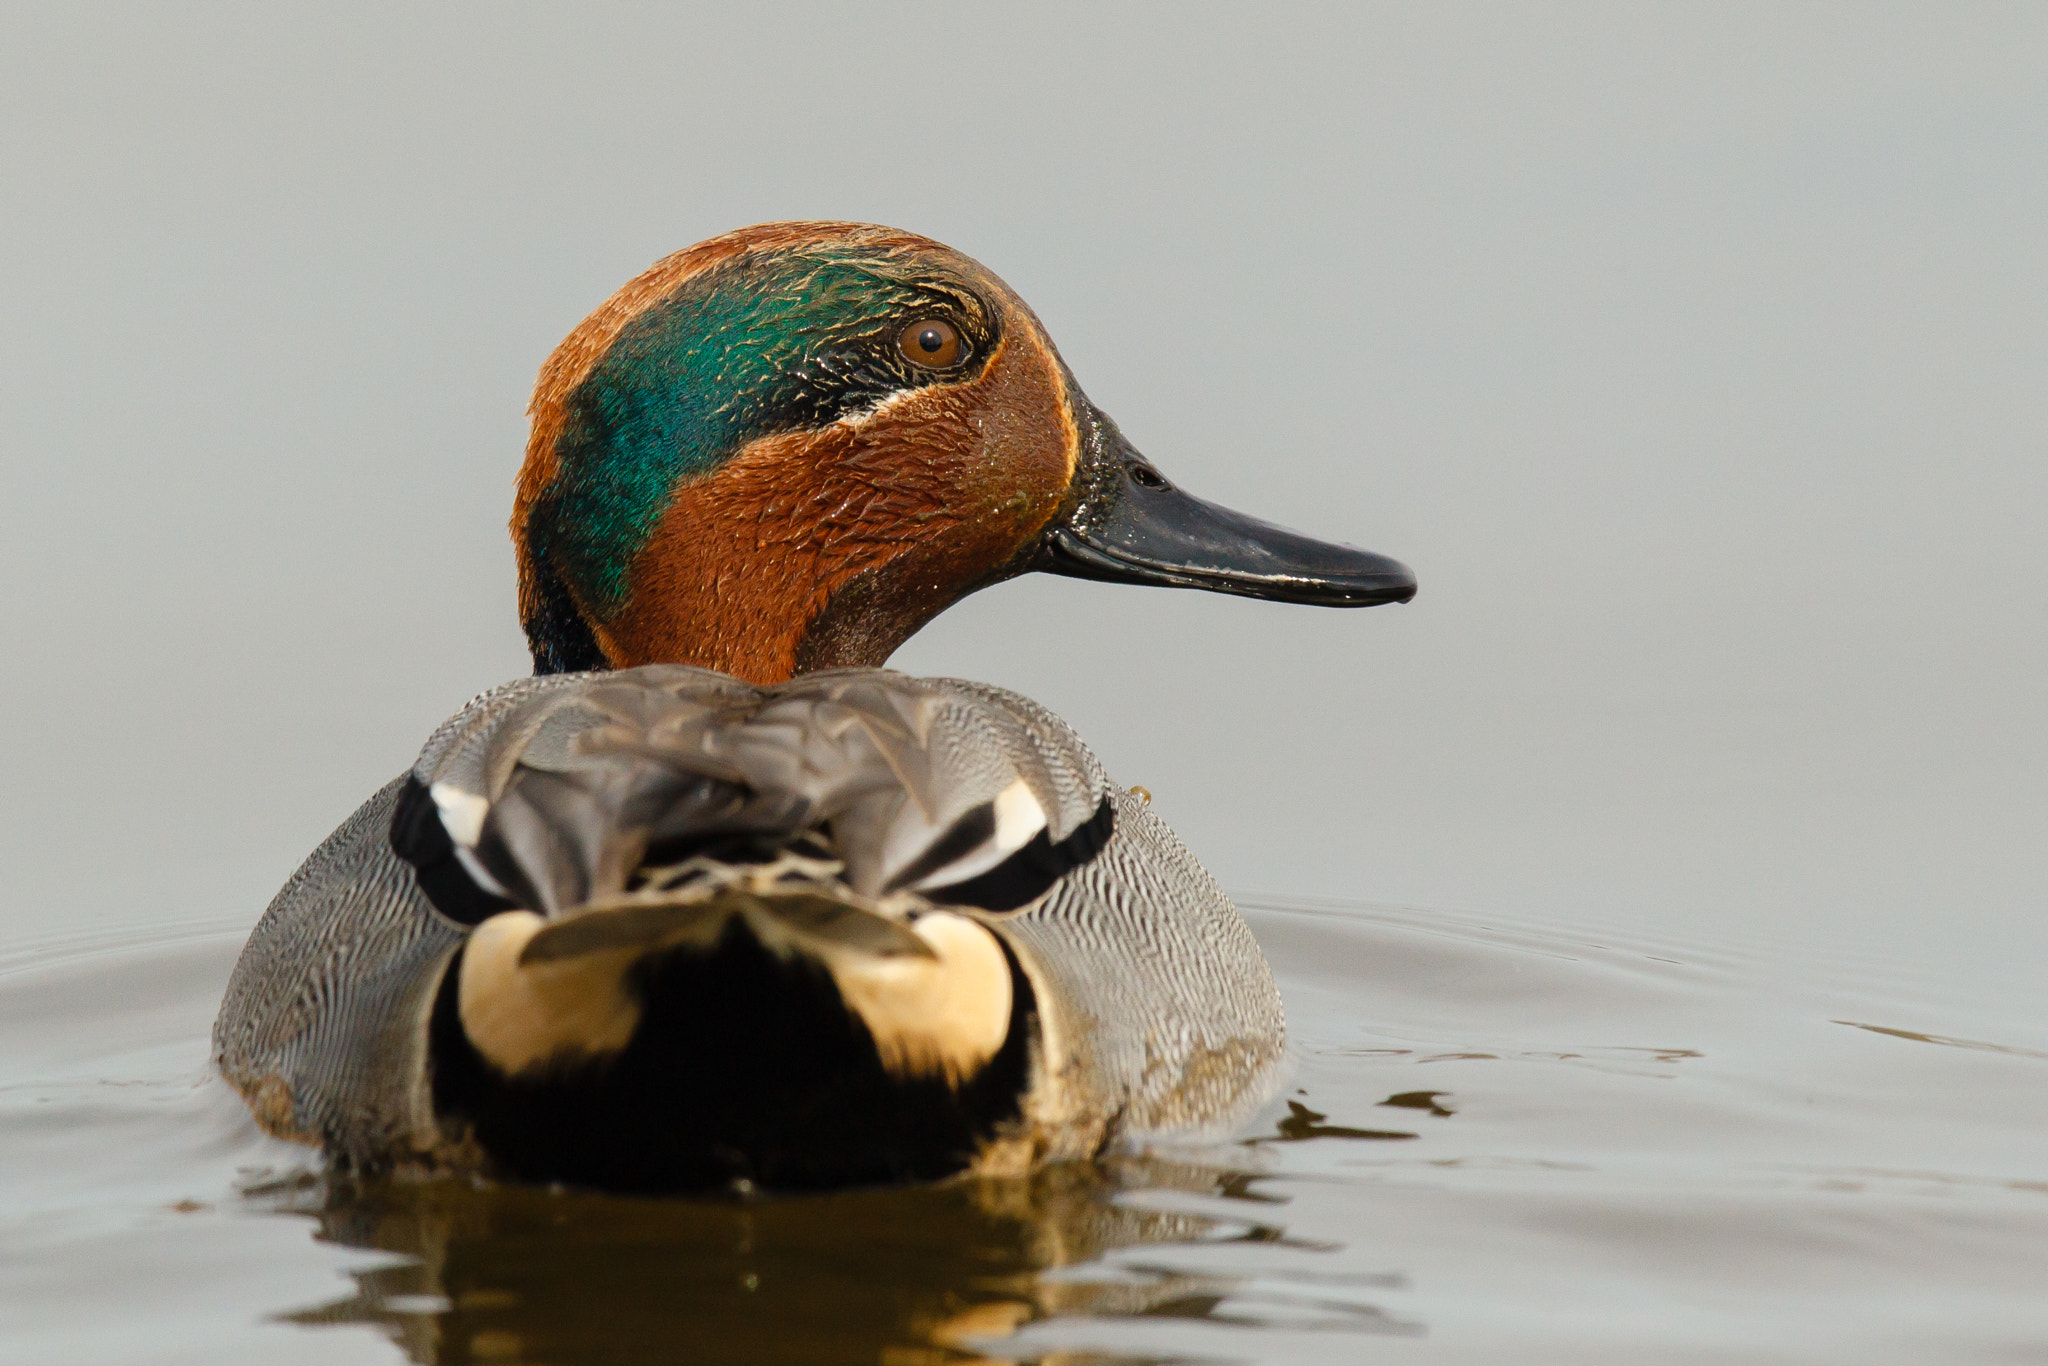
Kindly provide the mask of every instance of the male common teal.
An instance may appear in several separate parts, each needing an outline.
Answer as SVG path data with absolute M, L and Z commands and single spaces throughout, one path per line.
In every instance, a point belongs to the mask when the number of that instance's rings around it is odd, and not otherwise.
M 535 674 L 483 694 L 434 732 L 415 764 L 347 819 L 273 899 L 241 955 L 214 1030 L 216 1061 L 264 1126 L 356 1168 L 459 1171 L 632 1190 L 832 1187 L 1087 1157 L 1119 1142 L 1227 1127 L 1271 1094 L 1285 1026 L 1271 973 L 1232 903 L 1140 797 L 1116 785 L 1063 721 L 1024 698 L 983 684 L 902 676 L 879 667 L 920 626 L 971 591 L 1030 570 L 1353 608 L 1409 599 L 1415 579 L 1392 559 L 1306 538 L 1188 496 L 1163 477 L 1083 395 L 1031 310 L 989 271 L 935 242 L 896 230 L 849 223 L 778 223 L 715 238 L 660 261 L 589 315 L 542 367 L 511 526 Z

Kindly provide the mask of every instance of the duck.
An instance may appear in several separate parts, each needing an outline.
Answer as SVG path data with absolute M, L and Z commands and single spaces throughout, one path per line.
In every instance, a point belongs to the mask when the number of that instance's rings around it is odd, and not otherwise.
M 1118 785 L 1069 726 L 1040 704 L 994 685 L 889 671 L 890 654 L 937 614 L 979 589 L 1031 572 L 1351 609 L 1412 599 L 1417 580 L 1398 560 L 1295 533 L 1192 496 L 1162 474 L 1084 394 L 1032 309 L 988 269 L 928 237 L 871 224 L 813 221 L 745 227 L 669 255 L 626 284 L 563 339 L 540 370 L 510 524 L 532 673 L 479 695 L 432 733 L 410 768 L 369 798 L 295 871 L 261 916 L 236 963 L 212 1035 L 214 1064 L 263 1128 L 350 1172 L 449 1175 L 637 1193 L 821 1190 L 1023 1170 L 1241 1125 L 1281 1084 L 1287 1029 L 1274 976 L 1233 902 L 1135 789 Z

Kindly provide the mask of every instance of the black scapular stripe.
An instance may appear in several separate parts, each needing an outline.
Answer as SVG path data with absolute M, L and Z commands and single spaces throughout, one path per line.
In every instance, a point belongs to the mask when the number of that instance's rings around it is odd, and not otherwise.
M 996 821 L 993 802 L 984 802 L 965 813 L 916 860 L 890 880 L 888 889 L 893 890 L 912 884 L 970 853 L 995 835 Z
M 473 926 L 504 910 L 514 909 L 516 904 L 478 885 L 457 858 L 454 843 L 426 786 L 410 773 L 396 803 L 388 837 L 394 853 L 413 867 L 419 886 L 436 909 L 455 922 Z
M 1094 859 L 1107 844 L 1114 830 L 1114 805 L 1106 795 L 1091 818 L 1058 842 L 1051 841 L 1049 828 L 1041 828 L 1032 839 L 991 869 L 966 880 L 923 892 L 927 899 L 937 904 L 967 906 L 998 912 L 1017 909 L 1044 894 L 1062 876 Z

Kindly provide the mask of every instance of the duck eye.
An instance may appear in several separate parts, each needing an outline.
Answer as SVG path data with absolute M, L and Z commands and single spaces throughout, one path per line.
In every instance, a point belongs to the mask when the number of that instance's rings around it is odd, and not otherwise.
M 910 323 L 900 334 L 897 343 L 899 352 L 912 363 L 923 368 L 942 369 L 958 363 L 964 356 L 965 348 L 957 331 L 950 323 L 940 319 L 924 319 Z

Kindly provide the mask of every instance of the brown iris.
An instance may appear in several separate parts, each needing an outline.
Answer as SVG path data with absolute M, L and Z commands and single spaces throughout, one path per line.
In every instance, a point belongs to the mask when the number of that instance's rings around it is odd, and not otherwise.
M 920 367 L 940 369 L 954 365 L 963 357 L 965 347 L 955 327 L 946 321 L 934 318 L 911 322 L 900 334 L 897 342 L 898 350 L 907 360 Z

